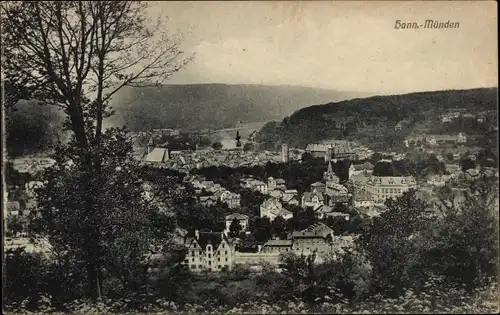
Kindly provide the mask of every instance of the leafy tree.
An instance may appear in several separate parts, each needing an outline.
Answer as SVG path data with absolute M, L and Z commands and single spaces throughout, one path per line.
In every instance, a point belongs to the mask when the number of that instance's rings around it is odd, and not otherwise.
M 7 219 L 7 231 L 6 236 L 16 237 L 19 233 L 22 233 L 24 229 L 24 225 L 22 221 L 19 216 L 9 216 Z
M 251 151 L 255 150 L 255 146 L 254 144 L 250 142 L 246 142 L 243 147 L 243 150 L 246 151 Z
M 306 162 L 312 161 L 313 159 L 313 158 L 312 154 L 308 152 L 304 152 L 301 157 L 302 160 Z
M 137 289 L 145 269 L 145 256 L 153 244 L 162 247 L 168 234 L 160 230 L 154 223 L 168 221 L 155 205 L 145 202 L 142 197 L 142 186 L 124 129 L 103 129 L 103 120 L 113 114 L 108 102 L 122 87 L 160 84 L 163 80 L 184 67 L 192 58 L 182 59 L 183 52 L 179 50 L 180 40 L 166 36 L 160 21 L 151 28 L 144 17 L 146 3 L 122 1 L 108 2 L 42 2 L 21 1 L 2 4 L 4 56 L 2 66 L 5 75 L 14 86 L 26 87 L 26 99 L 37 99 L 62 109 L 66 115 L 64 127 L 73 134 L 67 145 L 57 145 L 55 154 L 56 164 L 43 176 L 47 183 L 38 193 L 40 214 L 34 234 L 46 236 L 57 251 L 68 252 L 73 259 L 84 262 L 88 279 L 89 295 L 96 297 L 102 296 L 104 269 L 131 289 Z
M 257 218 L 251 222 L 250 228 L 252 232 L 253 237 L 254 237 L 256 242 L 260 243 L 264 243 L 270 239 L 272 235 L 271 232 L 271 223 L 269 218 L 268 217 L 265 217 L 261 218 Z
M 272 235 L 277 237 L 280 239 L 286 239 L 287 237 L 286 220 L 281 216 L 277 216 L 271 223 Z
M 469 158 L 462 158 L 460 161 L 460 165 L 463 172 L 467 171 L 469 169 L 473 169 L 476 167 L 476 163 L 472 160 Z
M 336 235 L 340 235 L 347 231 L 348 223 L 344 218 L 345 217 L 328 217 L 326 220 L 326 225 L 327 225 L 334 230 L 334 234 Z
M 452 162 L 454 160 L 454 156 L 452 152 L 448 152 L 447 154 L 446 152 L 446 157 L 449 162 Z
M 240 220 L 234 219 L 231 223 L 229 229 L 229 236 L 235 238 L 233 237 L 238 237 L 240 232 L 242 231 L 242 227 L 239 221 Z
M 386 202 L 386 210 L 379 217 L 375 217 L 369 231 L 361 235 L 357 242 L 361 251 L 366 252 L 373 268 L 373 285 L 376 290 L 391 294 L 397 294 L 405 285 L 411 283 L 418 286 L 419 276 L 424 276 L 415 271 L 421 267 L 418 261 L 419 251 L 418 235 L 420 231 L 424 230 L 428 223 L 428 205 L 423 201 L 417 198 L 414 190 L 410 190 L 395 200 L 389 198 Z
M 212 144 L 212 148 L 216 150 L 221 150 L 223 147 L 222 143 L 218 142 L 216 142 Z
M 498 216 L 498 181 L 494 178 L 486 177 L 478 181 L 471 183 L 465 192 L 464 202 L 457 202 L 453 195 L 442 195 L 440 206 L 441 216 L 432 229 L 434 233 L 429 236 L 431 241 L 427 242 L 430 246 L 425 254 L 429 269 L 438 274 L 443 275 L 450 281 L 461 285 L 470 290 L 478 287 L 498 277 L 498 229 L 499 225 Z

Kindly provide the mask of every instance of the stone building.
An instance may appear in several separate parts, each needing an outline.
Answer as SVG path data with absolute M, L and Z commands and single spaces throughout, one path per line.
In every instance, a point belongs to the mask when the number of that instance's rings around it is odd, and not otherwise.
M 235 247 L 234 245 L 223 232 L 205 232 L 195 231 L 194 237 L 186 239 L 186 244 L 188 252 L 183 263 L 184 265 L 188 266 L 190 271 L 198 272 L 202 271 L 215 272 L 226 270 L 230 270 L 233 268 L 235 257 Z

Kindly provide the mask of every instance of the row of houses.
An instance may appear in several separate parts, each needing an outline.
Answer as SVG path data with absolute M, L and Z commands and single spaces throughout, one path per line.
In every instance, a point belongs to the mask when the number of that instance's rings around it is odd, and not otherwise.
M 235 209 L 241 207 L 241 198 L 240 194 L 229 191 L 220 185 L 211 181 L 206 180 L 200 176 L 187 176 L 184 180 L 189 183 L 193 186 L 200 202 L 201 203 L 207 206 L 211 206 L 218 202 L 221 202 L 227 204 L 229 208 Z M 200 194 L 205 193 L 205 196 Z
M 267 151 L 220 150 L 207 149 L 192 151 L 188 150 L 178 151 L 174 151 L 167 148 L 154 147 L 150 147 L 146 155 L 143 160 L 143 164 L 163 168 L 169 168 L 184 172 L 189 172 L 190 170 L 211 167 L 216 167 L 225 166 L 234 168 L 241 167 L 251 167 L 260 165 L 264 165 L 268 163 L 282 163 L 284 158 L 289 159 L 299 159 L 299 155 L 286 154 Z M 288 150 L 283 151 L 287 153 Z
M 467 141 L 467 135 L 464 133 L 459 133 L 457 134 L 452 134 L 448 135 L 444 134 L 434 135 L 424 135 L 410 136 L 405 138 L 404 143 L 406 147 L 411 147 L 423 145 L 433 146 L 437 146 L 447 144 L 465 144 Z
M 346 248 L 352 246 L 356 236 L 335 236 L 332 229 L 322 223 L 318 223 L 300 231 L 296 231 L 290 234 L 285 240 L 273 239 L 260 246 L 257 253 L 241 253 L 236 250 L 236 241 L 230 238 L 226 232 L 210 232 L 196 231 L 191 235 L 187 235 L 184 242 L 188 252 L 183 263 L 190 271 L 197 272 L 218 272 L 226 270 L 231 270 L 237 265 L 257 265 L 265 262 L 275 265 L 279 264 L 279 256 L 286 253 L 292 253 L 300 255 L 309 255 L 313 254 L 317 255 L 317 259 L 320 260 L 332 255 L 337 256 L 342 254 Z

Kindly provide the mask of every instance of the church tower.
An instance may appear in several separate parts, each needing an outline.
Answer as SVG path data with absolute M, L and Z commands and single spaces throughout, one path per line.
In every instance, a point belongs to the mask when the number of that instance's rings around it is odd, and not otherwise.
M 333 172 L 333 167 L 332 169 L 331 161 L 329 161 L 328 164 L 328 168 L 326 172 L 324 174 L 324 179 L 327 185 L 330 183 L 334 183 L 338 184 L 340 181 L 339 177 Z

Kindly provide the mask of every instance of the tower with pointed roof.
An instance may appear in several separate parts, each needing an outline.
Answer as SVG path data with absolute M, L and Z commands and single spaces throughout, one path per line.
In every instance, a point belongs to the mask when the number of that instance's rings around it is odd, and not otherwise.
M 331 161 L 329 161 L 328 164 L 328 168 L 326 172 L 324 174 L 324 179 L 326 183 L 332 182 L 335 183 L 339 183 L 339 179 L 334 172 L 331 163 Z

